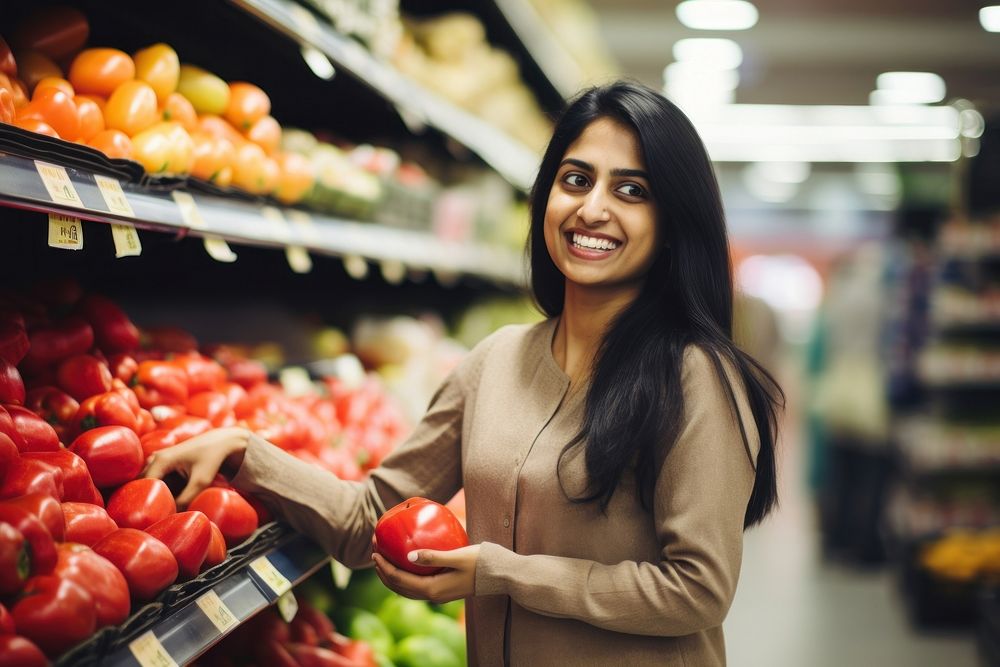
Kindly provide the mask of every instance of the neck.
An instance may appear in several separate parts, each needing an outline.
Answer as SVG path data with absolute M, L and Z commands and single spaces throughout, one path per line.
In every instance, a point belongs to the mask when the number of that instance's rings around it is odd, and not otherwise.
M 640 287 L 619 288 L 612 290 L 583 287 L 567 282 L 564 300 L 564 306 L 553 341 L 553 353 L 556 360 L 570 378 L 572 386 L 588 376 L 606 330 L 614 318 L 636 298 Z

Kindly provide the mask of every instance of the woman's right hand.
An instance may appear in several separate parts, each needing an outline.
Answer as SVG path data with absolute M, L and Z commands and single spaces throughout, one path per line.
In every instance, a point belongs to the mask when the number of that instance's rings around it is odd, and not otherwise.
M 182 443 L 156 452 L 148 460 L 143 476 L 161 479 L 170 473 L 175 472 L 187 478 L 187 484 L 176 500 L 178 506 L 184 508 L 204 489 L 210 485 L 222 466 L 227 463 L 234 468 L 239 468 L 251 434 L 247 429 L 233 427 L 215 429 L 189 439 Z

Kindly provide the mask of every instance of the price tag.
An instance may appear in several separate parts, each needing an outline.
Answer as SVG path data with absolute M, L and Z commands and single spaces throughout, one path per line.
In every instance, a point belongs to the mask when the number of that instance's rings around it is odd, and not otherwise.
M 75 189 L 65 168 L 36 160 L 35 163 L 36 169 L 49 195 L 53 202 L 84 208 L 82 201 Z
M 99 175 L 94 175 L 95 181 L 110 212 L 128 217 L 135 217 L 134 212 L 119 182 L 115 179 Z
M 288 246 L 285 250 L 286 258 L 293 271 L 299 274 L 309 273 L 313 268 L 311 258 L 306 249 L 300 246 Z
M 55 248 L 74 250 L 83 250 L 83 242 L 82 222 L 79 218 L 50 213 L 49 220 L 48 245 Z
M 111 226 L 116 258 L 128 256 L 137 256 L 141 255 L 142 249 L 137 231 L 133 225 L 125 223 L 121 224 L 113 223 Z
M 266 556 L 263 556 L 250 563 L 250 567 L 276 595 L 280 596 L 292 589 L 292 583 L 282 574 L 278 571 Z
M 296 597 L 292 591 L 289 591 L 279 597 L 277 601 L 277 607 L 281 616 L 286 623 L 290 623 L 294 618 L 298 610 L 298 605 Z
M 167 652 L 152 631 L 148 631 L 130 643 L 129 648 L 131 652 L 142 667 L 178 667 L 177 664 Z
M 286 244 L 291 242 L 291 234 L 287 222 L 279 209 L 271 206 L 263 206 L 260 210 L 263 217 L 271 223 L 267 227 L 269 235 L 277 241 Z
M 404 264 L 397 260 L 383 260 L 380 264 L 381 273 L 385 281 L 392 285 L 399 285 L 404 281 L 406 274 L 406 268 Z
M 332 578 L 337 589 L 346 589 L 352 574 L 351 570 L 333 558 L 331 561 L 331 570 Z
M 196 602 L 199 607 L 223 635 L 229 630 L 239 625 L 239 621 L 214 590 L 212 590 L 198 598 Z
M 207 253 L 214 259 L 218 261 L 228 263 L 235 262 L 238 256 L 231 248 L 225 240 L 219 237 L 210 235 L 204 236 L 204 246 Z
M 202 216 L 192 195 L 186 192 L 180 191 L 172 191 L 171 196 L 178 205 L 183 222 L 193 229 L 204 229 L 208 227 Z
M 345 255 L 343 258 L 344 267 L 349 276 L 357 280 L 361 280 L 367 277 L 369 270 L 368 264 L 362 257 L 355 255 Z

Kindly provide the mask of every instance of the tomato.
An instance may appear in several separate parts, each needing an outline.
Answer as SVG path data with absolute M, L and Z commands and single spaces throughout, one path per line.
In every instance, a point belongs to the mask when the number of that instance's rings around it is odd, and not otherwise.
M 222 79 L 207 71 L 195 66 L 184 64 L 180 68 L 177 90 L 190 101 L 198 113 L 221 114 L 225 112 L 228 107 L 230 98 L 230 88 Z
M 29 102 L 27 86 L 21 79 L 8 77 L 6 74 L 0 74 L 0 88 L 4 88 L 8 90 L 13 97 L 15 109 L 25 106 Z
M 180 580 L 187 580 L 197 576 L 208 553 L 212 539 L 211 522 L 201 511 L 186 511 L 167 517 L 148 527 L 146 532 L 163 542 L 174 555 L 178 563 Z
M 271 105 L 270 99 L 264 91 L 256 85 L 245 82 L 234 82 L 229 84 L 230 90 L 230 96 L 229 103 L 224 113 L 224 117 L 237 129 L 243 131 L 249 130 L 258 120 L 270 113 Z
M 0 87 L 0 123 L 12 124 L 16 117 L 16 108 L 12 92 L 6 88 Z
M 163 123 L 168 126 L 167 133 L 171 148 L 169 154 L 167 172 L 177 174 L 185 174 L 190 173 L 194 156 L 194 144 L 188 132 L 177 122 Z
M 260 187 L 263 194 L 270 194 L 277 187 L 281 174 L 279 165 L 274 159 L 267 157 L 264 162 L 264 166 L 263 175 Z
M 164 103 L 168 96 L 176 90 L 179 77 L 180 65 L 177 53 L 168 44 L 158 43 L 134 53 L 135 73 L 136 79 L 146 82 L 153 88 L 160 103 Z
M 158 124 L 132 138 L 133 159 L 141 164 L 149 174 L 166 174 L 170 161 L 171 148 L 169 139 L 163 128 Z
M 12 505 L 24 509 L 41 521 L 55 541 L 60 542 L 64 539 L 65 531 L 65 524 L 60 502 L 49 494 L 34 492 L 3 501 L 4 505 Z
M 46 656 L 35 644 L 25 637 L 11 634 L 12 635 L 0 635 L 0 656 L 3 656 L 3 664 L 10 665 L 14 667 L 49 667 L 49 662 Z
M 95 395 L 110 391 L 112 383 L 112 375 L 107 363 L 89 354 L 82 354 L 68 358 L 60 363 L 57 370 L 57 379 L 60 387 L 76 399 L 80 401 Z
M 82 502 L 65 502 L 61 505 L 65 523 L 65 541 L 91 546 L 104 537 L 117 530 L 118 526 L 110 517 L 104 508 L 90 503 Z
M 110 96 L 119 86 L 135 77 L 135 65 L 131 57 L 125 52 L 110 48 L 91 48 L 80 52 L 72 62 L 68 78 L 78 93 Z
M 273 117 L 269 116 L 264 116 L 255 122 L 245 133 L 246 139 L 262 147 L 266 154 L 270 155 L 276 152 L 280 145 L 282 132 L 281 127 Z
M 176 559 L 165 544 L 154 537 L 142 531 L 128 528 L 122 528 L 108 535 L 93 546 L 94 551 L 111 561 L 122 573 L 127 581 L 132 598 L 139 601 L 150 600 L 176 580 L 178 573 L 178 565 Z
M 0 403 L 8 403 L 19 404 L 24 403 L 26 395 L 23 380 L 17 368 L 5 358 L 0 358 Z
M 263 149 L 254 143 L 246 142 L 237 148 L 235 160 L 233 164 L 233 185 L 241 188 L 252 194 L 262 193 L 265 180 L 265 164 L 266 156 Z
M 235 155 L 235 149 L 232 143 L 227 139 L 198 131 L 191 134 L 194 147 L 193 156 L 192 175 L 203 180 L 217 183 L 224 169 L 231 168 Z
M 289 152 L 280 152 L 274 157 L 280 170 L 278 181 L 273 193 L 278 200 L 286 204 L 292 204 L 298 202 L 312 189 L 315 179 L 315 170 L 310 160 L 300 154 Z
M 160 110 L 161 120 L 177 122 L 188 132 L 195 132 L 198 128 L 198 120 L 196 112 L 193 106 L 189 100 L 179 93 L 173 91 L 165 99 Z
M 12 124 L 16 126 L 29 131 L 55 138 L 60 138 L 58 133 L 48 124 L 35 118 L 25 118 L 21 119 L 16 119 Z
M 16 593 L 22 589 L 30 574 L 32 563 L 29 543 L 20 531 L 8 523 L 0 523 L 0 595 L 7 596 Z
M 0 504 L 0 522 L 9 524 L 20 532 L 28 542 L 31 556 L 31 576 L 51 573 L 56 561 L 56 555 L 55 544 L 51 535 L 39 519 L 23 508 L 12 505 Z
M 406 556 L 415 549 L 452 550 L 469 545 L 468 536 L 456 517 L 443 505 L 424 498 L 416 497 L 402 502 L 386 512 L 379 520 L 375 528 L 376 551 L 398 567 L 421 576 L 439 573 L 443 568 L 432 568 L 411 563 Z
M 142 478 L 128 482 L 115 491 L 108 500 L 107 510 L 110 517 L 121 528 L 133 528 L 142 530 L 176 513 L 176 505 L 171 491 L 161 479 Z
M 13 421 L 16 430 L 20 434 L 24 444 L 21 452 L 57 451 L 61 448 L 57 434 L 52 426 L 32 411 L 24 407 L 6 403 L 5 409 Z
M 60 578 L 72 581 L 82 587 L 94 598 L 97 628 L 120 624 L 128 617 L 130 610 L 130 596 L 126 579 L 116 566 L 86 545 L 73 543 L 65 543 L 57 546 L 58 555 L 54 574 Z
M 103 352 L 109 354 L 132 351 L 138 347 L 140 335 L 138 329 L 119 306 L 112 299 L 96 294 L 90 294 L 81 302 L 81 312 L 84 318 L 91 324 L 94 331 L 96 342 Z
M 102 115 L 102 124 L 103 122 L 103 116 L 107 103 L 107 97 L 98 95 L 89 94 L 87 95 L 77 94 L 74 99 L 86 99 L 94 102 L 98 107 Z
M 93 99 L 85 96 L 75 96 L 74 101 L 76 105 L 79 124 L 79 133 L 78 138 L 86 142 L 105 129 L 104 117 L 100 107 Z
M 76 435 L 98 427 L 115 425 L 125 427 L 138 433 L 138 418 L 137 413 L 128 402 L 127 398 L 117 391 L 110 391 L 89 397 L 82 402 L 72 422 L 70 431 Z
M 21 596 L 11 610 L 18 631 L 39 646 L 47 655 L 54 657 L 93 634 L 96 628 L 96 613 L 94 600 L 90 593 L 78 584 L 68 579 L 62 579 L 56 576 L 47 575 L 34 577 L 28 581 Z
M 58 88 L 52 87 L 36 89 L 31 102 L 24 109 L 33 114 L 37 113 L 41 119 L 50 125 L 65 140 L 72 141 L 78 138 L 80 129 L 76 105 L 73 100 L 73 96 Z
M 61 90 L 71 97 L 75 96 L 75 92 L 70 82 L 63 78 L 55 77 L 46 77 L 38 82 L 34 89 L 34 94 L 38 95 L 38 92 L 47 88 L 53 88 Z
M 52 452 L 35 452 L 22 454 L 22 458 L 37 460 L 59 469 L 62 473 L 62 483 L 63 487 L 62 500 L 66 502 L 84 502 L 103 507 L 104 501 L 94 484 L 88 469 L 83 459 L 66 449 Z
M 18 52 L 16 56 L 18 67 L 19 77 L 25 84 L 29 92 L 34 90 L 35 85 L 40 81 L 48 77 L 63 78 L 63 73 L 60 67 L 51 59 L 38 51 L 27 50 Z
M 123 83 L 116 88 L 109 98 L 105 112 L 105 122 L 108 128 L 120 130 L 133 137 L 144 130 L 154 125 L 159 119 L 156 94 L 152 87 L 143 81 L 131 80 Z
M 144 463 L 141 444 L 138 436 L 134 431 L 122 426 L 104 426 L 87 431 L 76 438 L 70 449 L 85 461 L 96 486 L 101 487 L 110 487 L 122 484 L 135 478 L 142 470 Z
M 83 13 L 76 8 L 62 5 L 34 11 L 19 22 L 12 36 L 12 43 L 16 49 L 32 49 L 56 60 L 64 58 L 80 50 L 87 41 L 89 34 L 89 25 Z
M 218 526 L 229 546 L 233 546 L 242 542 L 257 529 L 259 520 L 256 512 L 250 504 L 238 493 L 234 490 L 214 487 L 209 487 L 198 494 L 188 507 L 190 511 L 201 511 L 214 523 Z
M 114 159 L 133 159 L 134 152 L 133 148 L 132 141 L 126 134 L 118 130 L 101 130 L 87 142 L 88 145 L 100 151 L 108 157 Z

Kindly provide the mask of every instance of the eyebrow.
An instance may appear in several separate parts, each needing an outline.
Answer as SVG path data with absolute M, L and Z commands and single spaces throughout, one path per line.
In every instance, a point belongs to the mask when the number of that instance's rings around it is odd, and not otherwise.
M 648 174 L 644 170 L 624 168 L 613 168 L 610 172 L 613 177 L 627 176 L 643 178 L 649 180 Z M 572 165 L 589 172 L 593 173 L 597 171 L 592 164 L 573 158 L 566 158 L 560 163 L 560 167 L 566 164 Z

